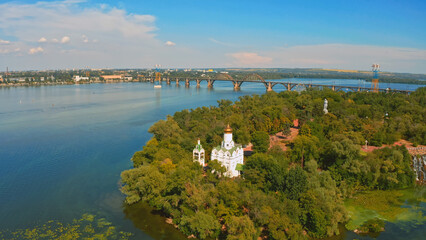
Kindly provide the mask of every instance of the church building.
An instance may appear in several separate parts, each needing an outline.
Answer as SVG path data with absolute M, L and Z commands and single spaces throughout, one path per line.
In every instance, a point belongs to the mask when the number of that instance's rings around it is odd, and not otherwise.
M 224 137 L 222 142 L 220 146 L 213 148 L 211 155 L 211 160 L 218 160 L 226 169 L 225 176 L 230 177 L 235 177 L 240 175 L 240 172 L 244 163 L 244 151 L 242 145 L 234 143 L 233 139 L 232 130 L 228 124 L 224 131 Z
M 198 142 L 193 151 L 193 161 L 197 161 L 201 166 L 205 166 L 205 151 L 202 146 L 200 142 L 200 139 L 198 139 Z

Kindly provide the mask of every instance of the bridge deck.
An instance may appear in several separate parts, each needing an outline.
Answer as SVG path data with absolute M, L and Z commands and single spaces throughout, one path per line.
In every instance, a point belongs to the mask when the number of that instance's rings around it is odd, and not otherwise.
M 192 78 L 179 77 L 175 78 L 170 78 L 169 81 L 186 81 L 188 82 L 195 81 L 199 82 L 204 81 L 211 82 L 220 81 L 231 82 L 235 84 L 239 87 L 243 82 L 262 83 L 267 89 L 270 84 L 271 88 L 277 85 L 289 86 L 290 90 L 297 86 L 303 86 L 307 88 L 314 87 L 326 88 L 330 88 L 337 91 L 344 89 L 349 89 L 353 91 L 372 91 L 372 89 L 370 88 L 357 86 L 337 85 L 317 84 L 294 82 L 279 81 L 275 81 L 267 80 L 268 81 L 253 80 L 245 79 L 247 80 L 235 79 L 224 79 L 202 78 Z M 410 93 L 414 91 L 409 90 L 405 90 L 385 88 L 379 88 L 378 91 L 383 92 L 389 92 Z M 155 79 L 153 78 L 147 78 L 146 76 L 145 80 L 152 81 Z M 166 79 L 162 81 L 167 81 Z

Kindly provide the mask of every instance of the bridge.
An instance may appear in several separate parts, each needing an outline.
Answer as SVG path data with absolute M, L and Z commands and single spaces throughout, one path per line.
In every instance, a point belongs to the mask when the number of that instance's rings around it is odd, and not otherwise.
M 165 77 L 158 78 L 158 76 L 152 77 L 141 77 L 140 79 L 141 81 L 152 82 L 157 81 L 161 84 L 163 80 L 168 86 L 174 81 L 177 87 L 182 83 L 184 83 L 186 87 L 190 87 L 191 83 L 195 83 L 198 89 L 202 82 L 206 80 L 208 88 L 213 88 L 215 81 L 221 81 L 232 82 L 234 90 L 240 90 L 243 83 L 247 82 L 263 84 L 267 91 L 273 91 L 274 86 L 280 85 L 284 86 L 287 91 L 290 91 L 302 88 L 302 89 L 315 88 L 328 88 L 334 91 L 346 90 L 356 92 L 367 91 L 371 91 L 371 88 L 356 86 L 334 85 L 319 84 L 305 83 L 298 83 L 282 81 L 277 81 L 265 80 L 259 75 L 255 73 L 249 74 L 245 76 L 241 79 L 235 79 L 228 74 L 221 73 L 213 77 L 202 78 L 176 77 L 175 78 Z M 385 88 L 378 88 L 377 91 L 380 92 L 395 92 L 408 94 L 413 91 L 408 90 L 404 90 Z

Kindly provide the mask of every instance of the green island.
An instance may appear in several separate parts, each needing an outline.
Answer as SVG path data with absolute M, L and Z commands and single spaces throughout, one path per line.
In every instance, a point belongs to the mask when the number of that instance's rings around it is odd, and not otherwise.
M 414 146 L 426 145 L 426 88 L 419 88 L 410 95 L 360 92 L 334 92 L 330 90 L 309 89 L 301 92 L 269 92 L 263 95 L 241 96 L 238 101 L 220 100 L 217 106 L 213 106 L 181 111 L 155 123 L 148 131 L 154 135 L 140 151 L 136 152 L 132 159 L 134 167 L 121 173 L 122 191 L 126 196 L 125 202 L 130 205 L 142 201 L 160 211 L 167 217 L 167 221 L 189 237 L 227 239 L 290 239 L 323 238 L 339 234 L 340 226 L 345 225 L 347 229 L 361 233 L 386 231 L 384 221 L 402 220 L 414 214 L 421 225 L 425 223 L 425 217 L 417 210 L 406 210 L 400 207 L 405 203 L 400 199 L 406 190 L 416 186 L 411 156 L 405 145 L 394 144 L 401 140 Z M 231 178 L 225 176 L 226 169 L 216 160 L 209 159 L 211 151 L 221 143 L 223 132 L 228 123 L 233 130 L 235 143 L 250 146 L 253 154 L 245 157 L 240 176 Z M 198 137 L 206 153 L 206 167 L 193 160 L 193 152 Z M 412 197 L 413 201 L 425 202 L 424 186 L 419 186 L 414 190 L 420 194 Z M 328 111 L 324 111 L 324 98 L 328 101 Z

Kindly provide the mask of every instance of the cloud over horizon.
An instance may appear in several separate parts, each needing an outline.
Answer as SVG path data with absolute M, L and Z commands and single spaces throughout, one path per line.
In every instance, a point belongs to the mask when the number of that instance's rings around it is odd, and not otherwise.
M 248 52 L 240 52 L 236 53 L 229 54 L 234 60 L 234 64 L 242 66 L 248 66 L 250 67 L 257 66 L 261 67 L 266 66 L 274 60 L 270 57 L 261 56 L 256 53 Z
M 0 4 L 0 29 L 5 36 L 9 36 L 16 40 L 12 42 L 7 39 L 0 42 L 0 59 L 8 55 L 7 64 L 16 64 L 15 68 L 27 69 L 32 68 L 64 68 L 85 66 L 108 67 L 115 67 L 116 58 L 130 60 L 119 64 L 125 64 L 138 61 L 140 65 L 150 65 L 151 60 L 143 59 L 144 55 L 149 56 L 165 47 L 161 42 L 155 38 L 155 17 L 151 15 L 141 15 L 129 13 L 124 10 L 102 5 L 87 7 L 80 5 L 81 1 L 59 1 L 57 2 L 39 2 L 32 4 L 24 4 L 12 2 Z M 35 63 L 32 58 L 28 58 L 23 54 L 14 53 L 10 50 L 18 47 L 30 55 L 43 52 L 43 55 L 39 55 L 39 62 Z M 43 48 L 37 45 L 43 43 Z M 7 42 L 9 46 L 3 47 Z
M 390 71 L 426 73 L 426 49 L 333 43 L 327 44 L 303 44 L 286 47 L 272 46 L 266 41 L 259 41 L 254 44 L 248 39 L 235 39 L 225 36 L 221 37 L 225 42 L 212 37 L 212 32 L 207 35 L 200 35 L 198 39 L 191 42 L 192 35 L 180 35 L 176 33 L 161 32 L 156 25 L 157 17 L 149 14 L 138 14 L 104 4 L 100 5 L 86 4 L 82 1 L 57 1 L 53 2 L 39 2 L 31 4 L 12 2 L 0 4 L 0 69 L 7 67 L 18 70 L 37 69 L 83 68 L 87 66 L 95 68 L 145 68 L 160 64 L 167 68 L 245 67 L 330 68 L 369 70 L 371 63 L 379 63 L 384 71 Z
M 387 47 L 364 45 L 340 44 L 322 44 L 318 45 L 303 45 L 277 48 L 270 51 L 261 51 L 262 57 L 255 53 L 240 52 L 230 54 L 236 61 L 235 63 L 237 67 L 251 67 L 256 64 L 260 67 L 314 68 L 333 68 L 359 70 L 368 70 L 372 63 L 379 63 L 384 71 L 390 71 L 409 72 L 411 68 L 415 67 L 421 70 L 426 64 L 426 50 L 396 47 Z M 424 69 L 423 73 L 426 73 Z
M 36 47 L 38 48 L 32 48 L 29 50 L 29 54 L 32 54 L 30 55 L 43 52 L 45 50 L 41 47 Z
M 165 44 L 167 46 L 174 46 L 177 44 L 171 41 L 166 41 Z

